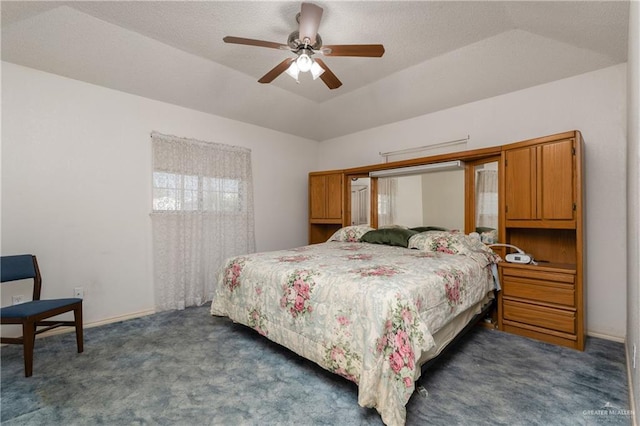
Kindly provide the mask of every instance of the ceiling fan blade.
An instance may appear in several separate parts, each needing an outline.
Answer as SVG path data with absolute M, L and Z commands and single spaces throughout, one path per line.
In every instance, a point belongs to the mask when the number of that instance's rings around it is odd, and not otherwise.
M 224 43 L 229 43 L 247 45 L 262 47 L 272 48 L 277 49 L 284 49 L 289 50 L 289 47 L 280 43 L 245 38 L 229 36 L 227 36 L 223 38 Z
M 323 12 L 323 8 L 311 3 L 302 3 L 299 19 L 299 39 L 304 42 L 307 37 L 309 40 L 308 44 L 312 46 L 316 43 L 316 36 Z
M 320 77 L 325 84 L 326 84 L 329 89 L 335 89 L 341 86 L 343 84 L 321 59 L 317 58 L 314 60 L 324 69 L 324 73 L 321 74 Z
M 277 77 L 285 71 L 295 59 L 293 58 L 287 58 L 275 67 L 268 72 L 261 78 L 258 81 L 261 83 L 269 83 L 273 81 Z
M 319 50 L 326 56 L 342 56 L 365 57 L 382 57 L 385 51 L 383 45 L 379 44 L 367 44 L 365 45 L 328 45 L 324 46 Z

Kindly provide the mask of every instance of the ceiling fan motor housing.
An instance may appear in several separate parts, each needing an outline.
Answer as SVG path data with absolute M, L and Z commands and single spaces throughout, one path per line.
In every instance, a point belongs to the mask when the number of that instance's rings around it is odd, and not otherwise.
M 316 34 L 316 43 L 312 45 L 305 45 L 304 41 L 300 40 L 299 31 L 294 31 L 289 35 L 287 43 L 289 47 L 290 47 L 292 51 L 297 52 L 298 50 L 306 48 L 306 49 L 319 50 L 322 46 L 322 40 L 320 34 Z

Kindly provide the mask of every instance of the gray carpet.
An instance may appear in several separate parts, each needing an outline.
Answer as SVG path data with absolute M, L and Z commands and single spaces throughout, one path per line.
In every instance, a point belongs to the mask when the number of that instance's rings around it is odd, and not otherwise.
M 85 352 L 77 355 L 72 332 L 37 340 L 33 378 L 24 378 L 21 345 L 1 347 L 1 421 L 3 425 L 327 425 L 382 425 L 376 410 L 358 407 L 355 385 L 322 369 L 258 335 L 254 331 L 208 314 L 208 306 L 153 315 L 85 330 Z M 590 337 L 583 353 L 488 329 L 475 328 L 458 347 L 432 366 L 423 382 L 429 393 L 426 398 L 416 393 L 408 403 L 407 425 L 570 425 L 631 424 L 623 345 Z

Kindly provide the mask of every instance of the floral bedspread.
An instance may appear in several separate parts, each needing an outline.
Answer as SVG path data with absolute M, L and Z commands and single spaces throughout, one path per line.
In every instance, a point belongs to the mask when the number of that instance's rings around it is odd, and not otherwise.
M 211 308 L 212 315 L 227 316 L 236 322 L 252 327 L 259 333 L 325 368 L 358 384 L 358 401 L 361 406 L 376 407 L 386 425 L 404 425 L 406 417 L 405 406 L 414 390 L 414 381 L 420 377 L 420 366 L 416 364 L 422 353 L 434 346 L 432 335 L 457 315 L 481 300 L 494 287 L 490 264 L 496 260 L 490 254 L 456 255 L 366 243 L 328 242 L 289 250 L 258 253 L 228 259 L 220 273 Z

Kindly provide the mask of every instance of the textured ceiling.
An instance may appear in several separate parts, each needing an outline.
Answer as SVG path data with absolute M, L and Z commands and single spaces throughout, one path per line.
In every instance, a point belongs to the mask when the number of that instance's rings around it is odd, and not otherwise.
M 99 85 L 316 140 L 326 140 L 338 136 L 626 62 L 629 3 L 625 1 L 513 2 L 485 1 L 476 2 L 430 1 L 333 1 L 315 2 L 325 9 L 319 31 L 325 44 L 384 44 L 386 52 L 382 58 L 324 57 L 325 62 L 344 84 L 334 91 L 304 74 L 298 84 L 284 73 L 267 86 L 256 81 L 282 60 L 291 55 L 288 51 L 222 43 L 222 38 L 227 35 L 265 40 L 285 44 L 289 33 L 298 28 L 294 17 L 300 9 L 300 2 L 141 1 L 137 2 L 117 1 L 61 2 L 2 1 L 2 60 Z

